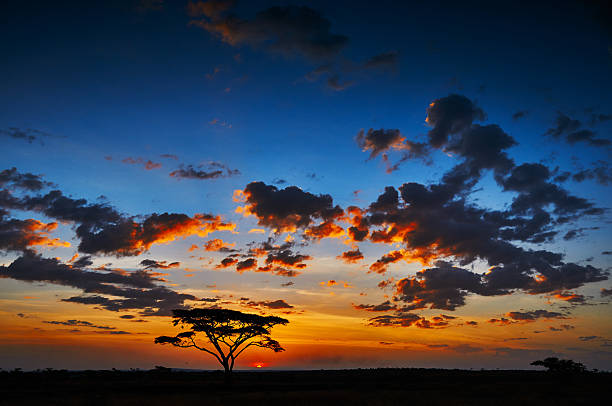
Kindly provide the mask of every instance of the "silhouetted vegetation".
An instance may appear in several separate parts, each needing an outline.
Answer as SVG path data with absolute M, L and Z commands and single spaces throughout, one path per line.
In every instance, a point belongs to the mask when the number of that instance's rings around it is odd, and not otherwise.
M 559 375 L 541 371 L 482 371 L 427 369 L 363 369 L 347 370 L 234 372 L 234 382 L 230 390 L 224 383 L 224 371 L 203 372 L 175 370 L 168 371 L 157 368 L 150 371 L 133 369 L 129 371 L 78 371 L 0 372 L 0 405 L 38 406 L 43 405 L 115 405 L 178 406 L 182 405 L 215 406 L 278 406 L 325 405 L 378 406 L 392 405 L 471 406 L 485 405 L 508 406 L 524 405 L 553 406 L 586 405 L 598 404 L 612 382 L 612 373 L 589 373 L 570 375 L 560 380 Z
M 236 358 L 251 346 L 270 349 L 276 352 L 285 351 L 278 342 L 270 337 L 270 330 L 276 325 L 280 324 L 285 325 L 289 320 L 274 316 L 263 316 L 224 309 L 197 309 L 183 310 L 173 310 L 173 325 L 189 326 L 190 331 L 180 333 L 175 336 L 160 336 L 155 339 L 155 343 L 164 344 L 170 344 L 182 348 L 195 348 L 210 354 L 224 367 L 226 384 L 231 382 L 231 373 L 234 367 Z M 196 341 L 197 333 L 203 333 L 210 344 L 208 348 Z
M 556 357 L 550 357 L 543 360 L 538 360 L 531 363 L 531 365 L 538 366 L 542 366 L 546 368 L 548 372 L 567 373 L 582 373 L 587 371 L 586 367 L 582 363 L 571 361 L 573 360 L 560 359 Z

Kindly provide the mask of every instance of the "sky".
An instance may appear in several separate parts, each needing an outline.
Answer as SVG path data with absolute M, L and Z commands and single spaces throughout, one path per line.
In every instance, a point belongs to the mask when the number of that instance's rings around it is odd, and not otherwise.
M 86 369 L 167 367 L 217 369 L 215 358 L 197 350 L 155 345 L 154 337 L 181 332 L 171 324 L 172 309 L 213 307 L 284 317 L 290 322 L 271 331 L 286 351 L 249 350 L 238 359 L 236 368 L 298 369 L 400 367 L 528 369 L 531 361 L 552 356 L 572 359 L 592 368 L 612 370 L 611 264 L 612 30 L 606 2 L 423 2 L 228 1 L 129 0 L 90 2 L 5 1 L 0 8 L 1 89 L 0 96 L 0 367 Z

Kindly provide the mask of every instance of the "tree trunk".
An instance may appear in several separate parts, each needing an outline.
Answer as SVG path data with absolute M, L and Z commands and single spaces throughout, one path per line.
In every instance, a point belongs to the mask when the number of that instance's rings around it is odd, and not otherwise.
M 224 365 L 224 382 L 226 386 L 231 386 L 232 384 L 232 372 L 229 366 L 230 365 Z

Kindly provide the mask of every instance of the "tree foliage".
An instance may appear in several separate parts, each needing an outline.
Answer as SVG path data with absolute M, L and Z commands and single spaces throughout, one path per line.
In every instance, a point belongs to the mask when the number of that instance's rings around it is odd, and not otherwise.
M 250 347 L 257 347 L 270 349 L 276 352 L 284 351 L 279 342 L 270 337 L 272 327 L 279 324 L 286 325 L 289 321 L 280 317 L 252 314 L 226 309 L 212 309 L 191 309 L 187 310 L 181 309 L 173 310 L 173 322 L 174 326 L 188 327 L 189 331 L 182 332 L 174 336 L 160 336 L 154 339 L 157 344 L 170 344 L 177 347 L 184 348 L 192 347 L 210 354 L 224 367 L 227 381 L 234 366 L 237 357 Z M 200 335 L 205 337 L 204 343 L 199 339 Z
M 550 357 L 543 360 L 538 360 L 531 363 L 531 365 L 538 366 L 542 366 L 546 368 L 550 372 L 573 373 L 580 373 L 586 371 L 586 367 L 581 363 L 572 361 L 573 360 L 560 359 L 556 357 Z

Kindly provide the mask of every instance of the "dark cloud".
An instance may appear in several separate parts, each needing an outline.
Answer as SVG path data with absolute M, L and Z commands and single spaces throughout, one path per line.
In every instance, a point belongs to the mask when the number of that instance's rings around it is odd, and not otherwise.
M 58 238 L 50 238 L 49 234 L 56 229 L 58 224 L 56 222 L 50 223 L 45 223 L 32 219 L 21 220 L 7 218 L 5 213 L 0 210 L 0 252 L 14 251 L 21 252 L 28 250 L 36 246 L 58 247 L 59 246 L 70 246 L 70 244 L 62 241 Z
M 393 251 L 384 255 L 369 267 L 370 271 L 378 273 L 384 273 L 387 271 L 389 264 L 397 262 L 404 259 L 404 254 L 400 251 Z
M 166 316 L 171 315 L 171 309 L 186 308 L 185 301 L 198 300 L 195 296 L 188 294 L 181 294 L 158 284 L 164 280 L 159 277 L 144 270 L 131 272 L 108 270 L 104 272 L 88 270 L 84 267 L 79 267 L 75 263 L 67 265 L 54 258 L 44 258 L 36 254 L 26 252 L 23 256 L 19 257 L 8 266 L 0 266 L 0 278 L 9 278 L 29 282 L 42 282 L 82 289 L 84 295 L 67 298 L 61 301 L 76 303 L 97 305 L 104 309 L 113 311 L 132 310 L 140 310 L 142 316 Z
M 257 217 L 259 225 L 275 229 L 279 232 L 286 231 L 293 231 L 297 228 L 304 228 L 311 225 L 317 219 L 328 221 L 337 218 L 343 214 L 343 210 L 338 205 L 334 207 L 332 197 L 326 194 L 315 195 L 304 191 L 294 185 L 283 189 L 260 182 L 252 182 L 247 185 L 243 192 L 247 206 L 243 209 L 245 214 L 252 214 Z
M 251 301 L 247 303 L 248 306 L 259 307 L 264 307 L 270 309 L 290 309 L 295 307 L 291 305 L 284 301 L 279 299 L 280 300 L 270 301 L 258 301 L 260 302 Z
M 380 154 L 385 152 L 393 148 L 398 149 L 402 149 L 402 144 L 405 139 L 400 133 L 399 129 L 381 129 L 377 130 L 369 129 L 366 134 L 362 129 L 357 135 L 356 140 L 360 148 L 364 151 L 369 151 L 370 153 L 369 159 L 374 158 Z
M 593 230 L 597 230 L 600 228 L 598 227 L 582 227 L 580 228 L 572 229 L 566 232 L 566 233 L 563 237 L 563 239 L 567 241 L 581 237 L 585 235 L 585 231 Z
M 387 315 L 379 316 L 369 319 L 369 325 L 377 327 L 384 327 L 388 326 L 401 327 L 407 327 L 411 326 L 421 319 L 421 317 L 415 314 L 411 313 L 402 313 L 394 316 L 392 315 Z
M 213 11 L 204 12 L 203 6 L 193 7 L 189 10 L 199 11 L 191 14 L 203 15 L 207 18 L 192 20 L 191 24 L 198 26 L 218 36 L 225 42 L 233 46 L 248 45 L 255 48 L 261 47 L 272 52 L 278 52 L 288 55 L 298 54 L 311 59 L 318 59 L 335 56 L 348 43 L 348 37 L 331 33 L 331 22 L 320 13 L 306 6 L 300 6 L 272 7 L 258 12 L 253 19 L 244 19 L 232 14 L 224 14 L 229 8 L 226 2 L 217 2 L 224 7 L 215 7 Z
M 18 199 L 13 197 L 5 191 L 0 191 L 0 208 L 14 209 L 39 212 L 51 218 L 74 224 L 76 235 L 80 240 L 79 251 L 90 254 L 107 254 L 119 256 L 137 255 L 148 250 L 152 244 L 167 242 L 194 234 L 203 237 L 214 231 L 223 230 L 232 230 L 236 225 L 222 222 L 220 217 L 207 214 L 197 214 L 192 217 L 185 214 L 175 213 L 152 214 L 138 217 L 124 215 L 105 203 L 89 203 L 84 199 L 75 199 L 65 196 L 60 190 L 54 190 L 44 195 L 28 196 Z
M 586 169 L 581 170 L 571 175 L 572 180 L 577 182 L 581 182 L 587 180 L 594 180 L 598 183 L 602 185 L 606 186 L 612 183 L 612 169 L 607 162 L 599 161 L 592 168 Z
M 435 148 L 440 148 L 446 144 L 450 135 L 457 134 L 462 132 L 470 127 L 475 120 L 484 120 L 486 117 L 484 111 L 478 107 L 470 100 L 464 96 L 455 94 L 434 100 L 427 109 L 427 115 L 426 122 L 433 127 L 428 133 L 429 141 L 430 145 Z
M 343 82 L 338 74 L 334 74 L 330 76 L 329 76 L 326 83 L 328 88 L 329 88 L 335 91 L 342 91 L 354 85 L 355 81 L 345 80 Z
M 325 75 L 330 74 L 333 72 L 332 68 L 332 64 L 324 64 L 317 67 L 305 75 L 305 79 L 311 82 L 313 82 L 319 80 L 321 76 Z
M 478 258 L 486 260 L 492 268 L 485 276 L 459 268 L 452 269 L 442 266 L 423 271 L 413 278 L 407 278 L 398 283 L 398 297 L 407 302 L 407 310 L 428 307 L 452 309 L 463 305 L 468 294 L 491 295 L 509 294 L 518 289 L 531 293 L 544 293 L 576 288 L 586 283 L 605 280 L 609 275 L 600 269 L 563 262 L 562 255 L 542 250 L 534 251 L 514 245 L 513 241 L 539 243 L 550 241 L 559 233 L 555 227 L 586 215 L 598 215 L 604 212 L 585 199 L 571 195 L 568 191 L 550 182 L 551 171 L 542 164 L 524 164 L 517 167 L 504 151 L 517 143 L 497 125 L 481 126 L 472 122 L 476 119 L 484 119 L 484 112 L 463 96 L 453 95 L 435 101 L 428 110 L 428 123 L 434 127 L 429 133 L 431 145 L 458 156 L 462 161 L 443 176 L 439 183 L 427 186 L 416 183 L 406 183 L 399 188 L 399 193 L 392 187 L 388 187 L 370 206 L 365 214 L 357 211 L 363 237 L 375 243 L 404 243 L 405 250 L 393 251 L 374 264 L 374 270 L 384 272 L 385 264 L 404 259 L 428 262 L 439 257 L 452 257 L 462 265 L 469 264 Z M 504 211 L 487 210 L 467 202 L 466 198 L 480 179 L 484 170 L 493 170 L 495 181 L 507 191 L 518 192 L 510 208 Z M 392 142 L 398 142 L 397 132 L 395 136 L 369 149 L 378 154 Z M 447 285 L 441 284 L 433 288 L 439 281 L 434 277 L 439 274 L 448 276 Z M 365 135 L 361 141 L 365 145 Z
M 465 304 L 465 299 L 468 293 L 474 293 L 487 294 L 486 288 L 483 283 L 480 275 L 464 269 L 453 267 L 447 264 L 439 263 L 440 267 L 426 269 L 417 273 L 416 277 L 400 279 L 396 284 L 398 298 L 407 304 L 407 309 L 420 309 L 428 307 L 435 309 L 455 310 L 456 308 Z
M 380 129 L 376 130 L 371 128 L 365 134 L 362 129 L 356 137 L 356 141 L 360 148 L 365 152 L 370 152 L 369 160 L 381 155 L 387 167 L 386 172 L 391 173 L 398 169 L 400 164 L 410 159 L 422 159 L 428 163 L 429 148 L 427 144 L 411 141 L 402 136 L 398 129 Z M 391 150 L 401 151 L 401 157 L 395 164 L 391 164 L 388 154 Z
M 528 322 L 534 321 L 541 318 L 546 319 L 566 319 L 567 315 L 557 312 L 552 312 L 545 310 L 534 310 L 525 312 L 515 311 L 507 313 L 507 317 L 513 320 L 519 321 Z
M 577 338 L 581 341 L 591 341 L 596 340 L 601 338 L 603 337 L 595 336 L 581 336 Z
M 59 325 L 70 326 L 87 327 L 104 330 L 116 330 L 116 327 L 97 325 L 87 321 L 78 320 L 72 319 L 73 320 L 61 321 L 43 321 L 43 323 Z
M 48 133 L 39 130 L 33 129 L 23 129 L 11 127 L 6 130 L 0 130 L 0 136 L 4 136 L 10 138 L 22 140 L 26 141 L 31 144 L 35 141 L 39 141 L 43 145 L 43 138 L 54 137 L 54 136 Z
M 166 269 L 177 268 L 180 266 L 180 262 L 173 262 L 169 263 L 166 261 L 158 261 L 149 259 L 145 259 L 140 262 L 140 265 L 144 267 L 144 269 Z
M 352 250 L 344 252 L 340 255 L 337 258 L 345 262 L 345 263 L 352 264 L 360 261 L 365 258 L 364 257 L 362 253 L 359 249 L 354 249 L 356 250 Z
M 571 195 L 568 191 L 550 182 L 549 179 L 551 175 L 550 170 L 542 164 L 523 164 L 514 168 L 508 177 L 498 179 L 504 190 L 517 192 L 520 194 L 513 200 L 511 208 L 515 214 L 522 214 L 534 211 L 550 205 L 554 207 L 553 213 L 561 215 L 574 215 L 572 216 L 602 214 L 604 210 L 594 207 L 594 205 L 585 199 Z
M 31 173 L 19 173 L 15 167 L 10 169 L 6 169 L 0 172 L 0 187 L 11 189 L 19 189 L 37 192 L 44 188 L 56 186 L 54 184 L 43 180 L 41 175 L 35 175 Z
M 222 260 L 221 263 L 216 266 L 217 269 L 227 268 L 237 263 L 238 263 L 238 259 L 236 259 L 232 257 L 227 257 Z
M 205 1 L 189 2 L 187 8 L 189 16 L 194 17 L 205 16 L 211 18 L 217 17 L 233 7 L 236 2 L 233 0 L 209 0 Z
M 397 67 L 399 60 L 399 53 L 396 51 L 391 51 L 372 56 L 364 62 L 364 67 L 367 68 L 379 68 L 377 69 L 393 68 Z
M 197 168 L 191 165 L 183 166 L 176 170 L 171 172 L 169 176 L 179 179 L 193 179 L 206 180 L 240 175 L 240 171 L 238 170 L 231 169 L 223 164 L 214 162 L 206 165 L 199 165 Z M 202 169 L 206 166 L 206 170 Z
M 239 273 L 244 271 L 253 269 L 257 267 L 257 260 L 254 258 L 248 258 L 248 259 L 241 261 L 237 262 L 236 265 L 236 269 Z
M 150 160 L 146 160 L 140 157 L 135 158 L 129 157 L 126 158 L 122 160 L 122 162 L 127 164 L 138 165 L 143 165 L 143 166 L 145 170 L 149 170 L 158 169 L 162 167 L 162 163 L 157 163 Z
M 307 265 L 303 261 L 312 259 L 312 257 L 307 255 L 303 255 L 298 253 L 294 253 L 290 250 L 278 250 L 269 253 L 265 261 L 267 265 L 275 265 L 283 267 L 299 269 L 304 269 Z
M 366 304 L 352 305 L 354 309 L 360 310 L 364 310 L 374 312 L 383 312 L 393 310 L 398 310 L 398 309 L 397 305 L 387 300 L 387 301 L 384 302 L 376 305 Z
M 450 323 L 446 320 L 453 319 L 453 317 L 448 318 L 443 316 L 435 316 L 430 320 L 415 314 L 398 311 L 395 315 L 387 315 L 379 316 L 369 319 L 369 325 L 376 327 L 386 327 L 390 326 L 395 327 L 409 327 L 414 325 L 416 327 L 425 329 L 444 328 L 448 327 Z M 367 310 L 373 311 L 370 309 L 364 309 Z
M 512 115 L 513 120 L 518 120 L 525 117 L 529 112 L 525 110 L 520 110 L 522 111 L 518 111 Z
M 570 118 L 570 117 L 558 111 L 554 126 L 548 129 L 545 134 L 546 136 L 550 136 L 556 139 L 563 140 L 569 144 L 584 143 L 594 146 L 607 146 L 612 144 L 611 140 L 604 138 L 597 138 L 597 133 L 590 129 L 579 129 L 582 125 L 580 120 Z M 596 118 L 593 123 L 594 124 L 598 123 Z M 606 115 L 602 115 L 604 119 L 605 122 Z

